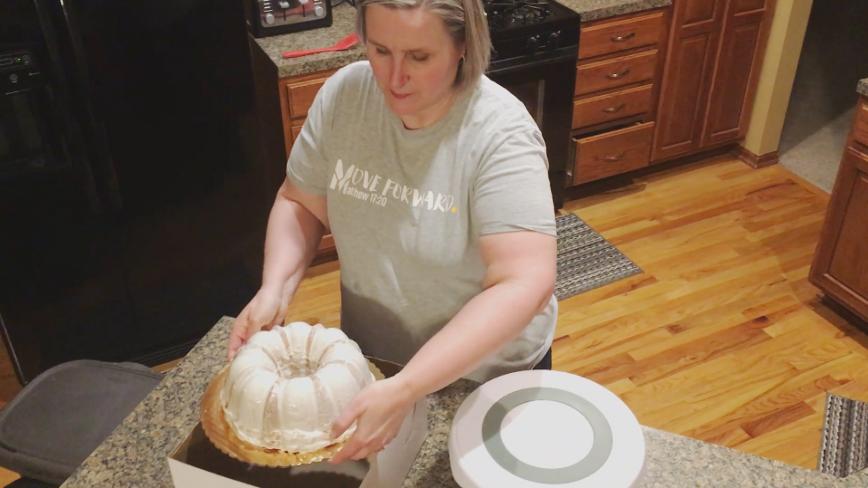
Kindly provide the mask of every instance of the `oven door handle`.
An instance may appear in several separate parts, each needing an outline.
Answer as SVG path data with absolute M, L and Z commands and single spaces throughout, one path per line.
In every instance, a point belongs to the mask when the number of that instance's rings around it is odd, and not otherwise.
M 534 60 L 529 62 L 523 59 L 516 60 L 514 59 L 498 60 L 492 61 L 486 74 L 489 77 L 505 76 L 514 72 L 527 69 L 529 64 L 536 68 L 558 63 L 570 63 L 575 64 L 577 59 L 578 47 L 574 45 L 572 46 L 565 46 L 549 52 L 538 55 Z

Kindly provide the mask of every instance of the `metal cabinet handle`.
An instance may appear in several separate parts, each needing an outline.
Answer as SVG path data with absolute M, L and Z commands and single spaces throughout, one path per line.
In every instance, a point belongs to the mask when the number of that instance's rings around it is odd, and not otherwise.
M 602 109 L 603 112 L 611 114 L 611 113 L 615 113 L 621 110 L 625 107 L 625 102 L 624 104 L 623 102 L 616 106 L 608 107 Z
M 607 74 L 606 77 L 609 79 L 615 80 L 623 77 L 630 73 L 630 68 L 628 67 L 619 72 L 615 72 Z
M 601 159 L 607 162 L 616 162 L 620 160 L 625 156 L 625 152 L 622 152 L 616 155 L 607 155 L 602 157 Z
M 635 32 L 629 32 L 631 33 L 611 37 L 612 42 L 624 42 L 636 36 Z

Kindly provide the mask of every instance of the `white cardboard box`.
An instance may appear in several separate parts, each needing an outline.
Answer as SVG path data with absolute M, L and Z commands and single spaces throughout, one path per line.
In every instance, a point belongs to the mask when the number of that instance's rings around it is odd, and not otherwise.
M 182 443 L 169 456 L 168 463 L 175 488 L 242 488 L 297 487 L 314 486 L 318 488 L 396 488 L 400 487 L 414 461 L 427 434 L 427 399 L 423 398 L 417 402 L 410 414 L 406 417 L 396 438 L 381 452 L 365 461 L 348 461 L 335 466 L 325 462 L 290 468 L 271 468 L 248 465 L 226 455 L 213 446 L 205 435 L 200 422 Z

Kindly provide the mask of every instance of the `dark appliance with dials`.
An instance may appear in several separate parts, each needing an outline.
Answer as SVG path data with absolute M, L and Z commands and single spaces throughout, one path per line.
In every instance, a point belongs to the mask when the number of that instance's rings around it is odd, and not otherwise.
M 332 22 L 332 8 L 329 0 L 245 0 L 246 20 L 250 31 L 256 37 L 263 37 L 306 30 L 315 28 L 331 26 Z

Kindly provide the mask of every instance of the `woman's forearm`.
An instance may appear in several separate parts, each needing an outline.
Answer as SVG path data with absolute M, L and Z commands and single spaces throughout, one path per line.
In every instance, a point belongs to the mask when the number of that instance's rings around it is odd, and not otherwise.
M 293 295 L 315 254 L 324 230 L 322 223 L 309 211 L 296 201 L 287 198 L 279 191 L 269 216 L 265 242 L 262 287 L 280 290 L 288 296 Z
M 448 385 L 474 369 L 482 359 L 497 351 L 520 333 L 549 300 L 551 295 L 550 289 L 544 285 L 522 280 L 505 280 L 486 289 L 472 299 L 436 334 L 415 354 L 400 374 L 416 398 L 432 393 Z

